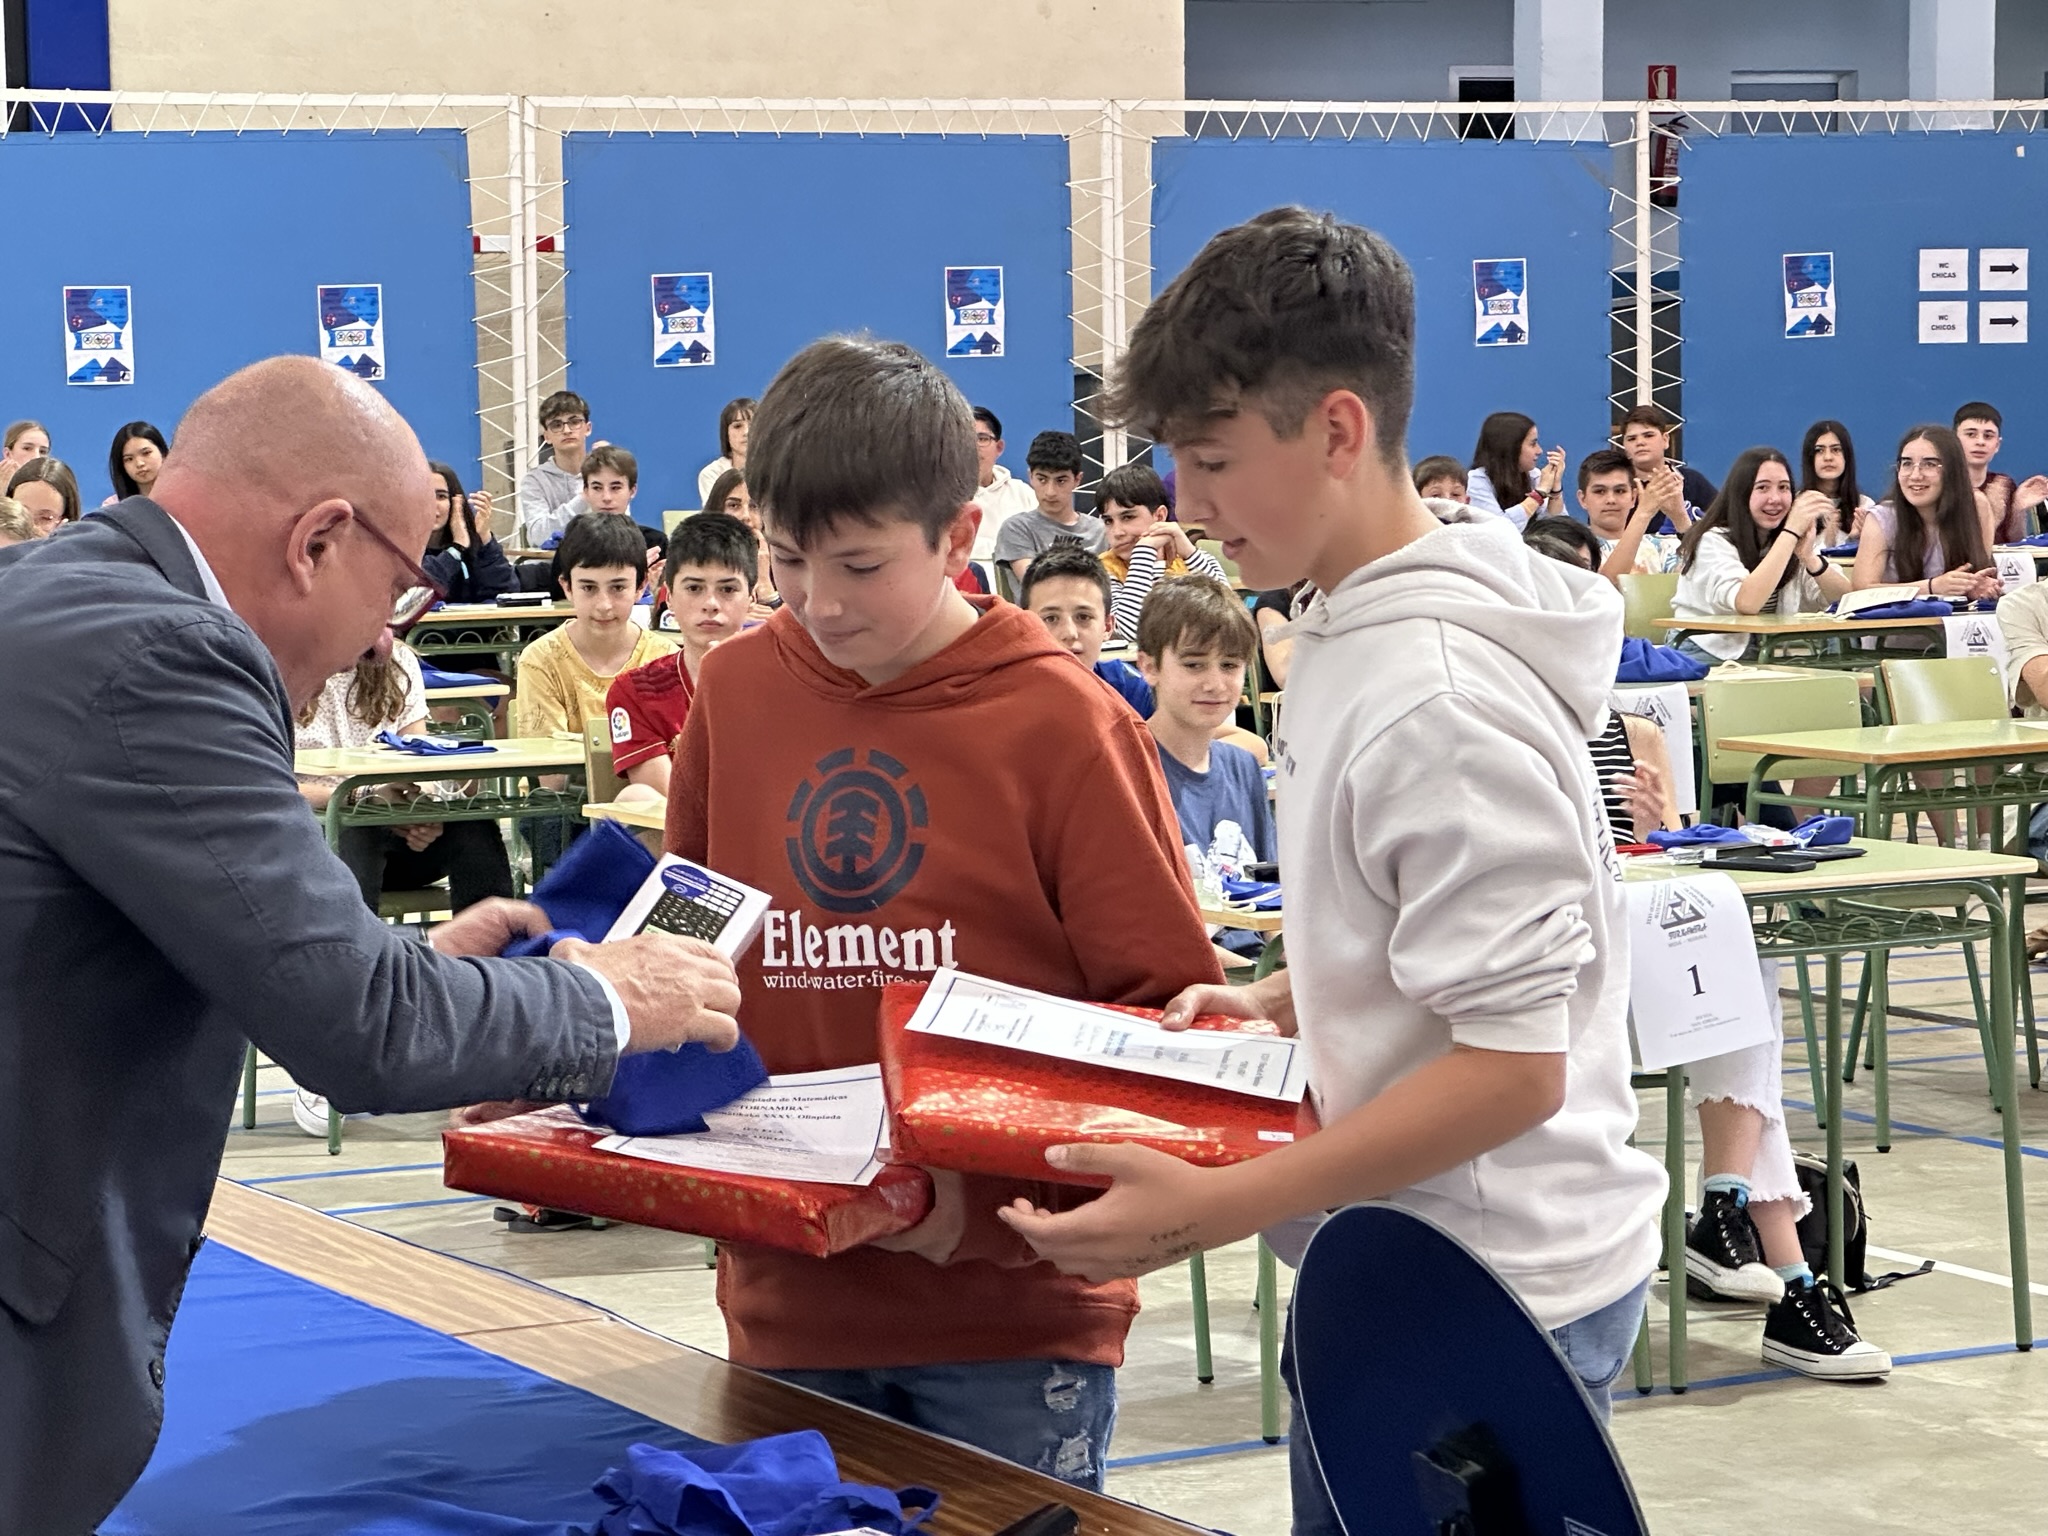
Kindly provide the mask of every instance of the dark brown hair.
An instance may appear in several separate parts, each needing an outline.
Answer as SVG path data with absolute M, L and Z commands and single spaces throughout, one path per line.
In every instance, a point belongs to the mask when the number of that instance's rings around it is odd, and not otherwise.
M 395 653 L 381 659 L 367 656 L 359 659 L 350 675 L 345 700 L 346 713 L 364 727 L 396 727 L 411 723 L 396 718 L 407 698 L 407 677 Z M 316 693 L 298 715 L 297 724 L 302 727 L 310 725 L 318 711 L 320 695 Z
M 1027 567 L 1019 587 L 1018 605 L 1029 609 L 1033 590 L 1041 582 L 1061 578 L 1085 579 L 1098 585 L 1103 595 L 1103 616 L 1107 618 L 1114 601 L 1112 580 L 1098 556 L 1077 544 L 1062 543 L 1053 545 L 1036 556 Z
M 109 454 L 109 476 L 117 498 L 126 499 L 140 494 L 140 488 L 126 469 L 124 455 L 128 442 L 139 439 L 152 443 L 163 456 L 168 454 L 169 446 L 160 430 L 148 421 L 137 420 L 124 424 L 115 434 Z
M 1415 289 L 1411 270 L 1390 244 L 1369 229 L 1299 207 L 1282 207 L 1216 235 L 1144 313 L 1135 328 L 1122 368 L 1100 403 L 1107 420 L 1168 441 L 1190 437 L 1203 421 L 1256 409 L 1282 439 L 1297 437 L 1310 410 L 1332 390 L 1347 389 L 1361 398 L 1371 415 L 1378 456 L 1389 469 L 1402 469 L 1414 388 Z
M 629 488 L 637 490 L 638 477 L 637 458 L 628 450 L 615 444 L 605 444 L 589 452 L 585 458 L 580 471 L 582 482 L 587 485 L 592 473 L 608 470 L 618 473 L 626 479 Z
M 1208 576 L 1191 575 L 1160 581 L 1146 599 L 1138 619 L 1137 650 L 1159 664 L 1169 648 L 1187 655 L 1217 649 L 1226 659 L 1249 662 L 1258 650 L 1260 639 L 1257 627 L 1243 601 L 1227 586 Z
M 971 406 L 941 369 L 909 346 L 862 337 L 830 337 L 813 343 L 785 364 L 759 402 L 750 431 L 747 483 L 766 527 L 805 547 L 844 518 L 879 525 L 893 520 L 916 523 L 932 550 L 972 496 L 979 476 Z
M 1488 415 L 1483 421 L 1473 454 L 1473 469 L 1487 473 L 1497 505 L 1504 511 L 1529 497 L 1531 485 L 1528 473 L 1521 468 L 1520 459 L 1523 445 L 1536 423 L 1526 415 L 1516 412 L 1498 412 Z
M 1817 441 L 1821 436 L 1833 433 L 1840 443 L 1844 467 L 1834 492 L 1821 492 L 1830 495 L 1844 519 L 1843 527 L 1846 531 L 1862 497 L 1857 482 L 1855 450 L 1847 427 L 1837 420 L 1823 419 L 1811 424 L 1802 438 L 1799 491 L 1822 490 L 1815 467 Z
M 1456 458 L 1446 455 L 1433 455 L 1425 458 L 1413 466 L 1412 478 L 1418 492 L 1427 484 L 1434 480 L 1447 478 L 1456 480 L 1461 488 L 1466 484 L 1468 476 L 1466 466 Z
M 733 425 L 744 417 L 750 421 L 759 403 L 752 397 L 737 397 L 727 402 L 720 412 L 718 427 L 719 445 L 718 457 L 731 458 L 730 432 Z
M 1974 571 L 1991 565 L 1961 443 L 1952 430 L 1933 422 L 1912 427 L 1901 437 L 1898 451 L 1894 454 L 1888 491 L 1883 499 L 1894 509 L 1894 530 L 1889 553 L 1893 581 L 1919 582 L 1928 550 L 1928 526 L 1902 492 L 1898 476 L 1898 461 L 1911 441 L 1926 439 L 1942 459 L 1941 488 L 1936 506 L 1935 528 L 1945 568 L 1967 563 Z
M 1742 452 L 1734 462 L 1710 508 L 1686 531 L 1680 546 L 1680 571 L 1691 571 L 1701 541 L 1707 533 L 1720 528 L 1733 543 L 1745 569 L 1755 570 L 1776 531 L 1766 534 L 1751 518 L 1749 502 L 1759 471 L 1768 462 L 1784 466 L 1789 480 L 1792 468 L 1780 450 L 1770 446 L 1754 446 Z M 1780 589 L 1798 572 L 1798 560 L 1787 560 L 1779 581 Z

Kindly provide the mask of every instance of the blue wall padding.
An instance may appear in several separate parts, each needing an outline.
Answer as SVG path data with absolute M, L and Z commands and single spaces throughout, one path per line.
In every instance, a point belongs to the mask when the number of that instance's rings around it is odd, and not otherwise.
M 382 283 L 389 373 L 379 386 L 417 431 L 429 455 L 454 463 L 474 488 L 478 469 L 476 350 L 466 143 L 459 130 L 413 134 L 9 135 L 0 146 L 0 182 L 71 213 L 44 229 L 19 224 L 0 251 L 0 415 L 38 418 L 51 428 L 54 452 L 77 470 L 88 507 L 110 494 L 106 460 L 114 430 L 129 419 L 152 420 L 168 433 L 195 396 L 247 362 L 282 353 L 318 355 L 318 284 Z M 67 385 L 63 286 L 129 284 L 137 357 L 133 384 L 94 387 Z
M 1544 447 L 1562 444 L 1572 465 L 1608 439 L 1609 203 L 1606 151 L 1556 143 L 1273 141 L 1262 139 L 1163 142 L 1154 149 L 1154 291 L 1180 272 L 1213 234 L 1270 208 L 1294 202 L 1366 225 L 1393 243 L 1414 270 L 1417 302 L 1417 391 L 1408 439 L 1411 460 L 1447 452 L 1469 464 L 1482 419 L 1493 410 L 1521 411 L 1536 420 Z M 1518 347 L 1479 347 L 1474 344 L 1473 260 L 1517 257 L 1528 260 L 1530 341 Z
M 728 398 L 760 395 L 782 363 L 824 334 L 865 330 L 938 357 L 944 347 L 944 268 L 1000 264 L 1005 274 L 1006 355 L 944 363 L 970 400 L 993 408 L 1005 426 L 1008 466 L 1021 477 L 1028 439 L 1039 429 L 1072 430 L 1068 149 L 1054 138 L 571 136 L 566 141 L 569 385 L 590 401 L 594 435 L 634 450 L 642 469 L 636 515 L 653 524 L 663 509 L 697 508 L 697 471 L 717 455 L 717 418 Z M 717 360 L 707 367 L 654 367 L 650 275 L 703 271 L 713 273 Z
M 1956 406 L 1973 399 L 1989 400 L 2003 413 L 2005 445 L 1993 466 L 2020 479 L 2048 468 L 2048 395 L 2039 384 L 2048 348 L 2048 292 L 2030 297 L 2030 345 L 1983 345 L 1976 342 L 1976 248 L 2019 245 L 2048 260 L 2048 136 L 1903 132 L 1896 135 L 1694 138 L 1683 151 L 1680 200 L 1687 457 L 1717 482 L 1741 449 L 1764 442 L 1795 460 L 1806 425 L 1824 416 L 1842 420 L 1854 436 L 1862 490 L 1882 497 L 1899 434 L 1922 420 L 1948 424 Z M 1919 293 L 1918 252 L 1921 247 L 1971 247 L 1971 339 L 1964 344 L 1922 345 L 1917 333 Z M 1839 328 L 1830 338 L 1783 338 L 1782 256 L 1810 252 L 1834 252 Z M 2029 300 L 2028 293 L 1993 293 L 1991 299 Z

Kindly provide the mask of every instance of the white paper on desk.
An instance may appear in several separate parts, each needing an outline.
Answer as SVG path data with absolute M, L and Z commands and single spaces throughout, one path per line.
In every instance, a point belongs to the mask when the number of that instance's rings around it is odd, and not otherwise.
M 912 1030 L 1020 1050 L 1048 1057 L 1240 1092 L 1267 1099 L 1299 1103 L 1306 1087 L 1306 1060 L 1293 1039 L 1216 1031 L 1169 1031 L 1145 1019 L 948 970 L 938 971 L 907 1027 Z
M 722 1109 L 704 1113 L 707 1131 L 660 1137 L 611 1136 L 595 1143 L 599 1150 L 705 1171 L 854 1186 L 871 1185 L 883 1165 L 878 1154 L 885 1147 L 886 1107 L 878 1064 L 775 1077 Z
M 1946 655 L 1951 658 L 1969 656 L 1988 656 L 1993 660 L 2003 684 L 2008 667 L 2008 648 L 2002 627 L 1994 614 L 1971 612 L 1948 617 L 1943 621 L 1946 641 Z
M 1993 558 L 2000 578 L 2002 595 L 2036 583 L 2040 576 L 2039 567 L 2031 552 L 2005 552 L 1996 552 Z
M 1609 697 L 1611 706 L 1622 713 L 1639 716 L 1656 725 L 1663 736 L 1670 762 L 1673 800 L 1680 815 L 1697 815 L 1696 758 L 1691 701 L 1685 683 L 1650 685 L 1618 685 Z
M 1640 1065 L 1652 1071 L 1770 1043 L 1781 1029 L 1764 992 L 1748 905 L 1736 882 L 1724 874 L 1704 873 L 1679 879 L 1628 882 L 1632 1012 Z

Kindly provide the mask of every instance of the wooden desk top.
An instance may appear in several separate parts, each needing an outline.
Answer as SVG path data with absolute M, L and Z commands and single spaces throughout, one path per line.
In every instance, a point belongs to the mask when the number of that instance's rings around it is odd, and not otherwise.
M 1724 873 L 1747 894 L 1757 896 L 1790 896 L 1828 891 L 1837 893 L 1946 880 L 1997 880 L 2033 874 L 2036 861 L 2006 855 L 1859 838 L 1851 844 L 1868 850 L 1862 858 L 1820 863 L 1812 871 L 1789 873 L 1713 869 L 1703 865 L 1672 865 L 1662 858 L 1638 857 L 1624 861 L 1624 875 L 1629 881 L 1683 878 L 1702 873 Z
M 429 687 L 424 690 L 425 697 L 429 705 L 475 699 L 490 699 L 506 697 L 512 692 L 509 684 L 496 682 L 445 687 Z
M 585 750 L 581 739 L 537 737 L 492 740 L 493 752 L 441 755 L 413 755 L 383 746 L 334 749 L 304 749 L 295 753 L 295 773 L 307 776 L 344 778 L 383 775 L 399 782 L 413 775 L 444 773 L 459 769 L 467 776 L 484 777 L 496 773 L 563 770 L 585 766 Z
M 2013 554 L 2027 556 L 2037 560 L 2048 560 L 2048 546 L 2003 544 L 1993 547 L 1992 554 Z
M 664 831 L 666 823 L 665 805 L 619 804 L 612 802 L 586 803 L 582 813 L 586 819 L 615 821 L 630 827 Z
M 1709 683 L 1811 678 L 1815 673 L 1813 668 L 1772 665 L 1757 665 L 1729 662 L 1711 668 L 1706 677 L 1684 683 L 1689 696 L 1696 698 L 1703 692 Z M 1844 674 L 1857 677 L 1861 691 L 1868 692 L 1875 688 L 1876 674 L 1872 671 L 1856 671 Z M 1616 683 L 1616 690 L 1647 690 L 1670 685 L 1660 683 Z
M 539 605 L 502 606 L 495 604 L 451 604 L 429 612 L 416 622 L 419 628 L 477 625 L 495 623 L 505 623 L 543 619 L 566 621 L 574 616 L 574 609 L 565 603 Z
M 1860 727 L 1723 738 L 1719 744 L 1724 750 L 1878 765 L 1957 760 L 1971 758 L 1999 759 L 2048 754 L 2048 721 L 1985 720 L 1906 725 Z
M 1895 629 L 1922 629 L 1942 624 L 1942 617 L 1867 619 L 1838 617 L 1827 613 L 1762 613 L 1753 615 L 1730 614 L 1704 618 L 1683 618 L 1668 616 L 1652 621 L 1653 626 L 1682 631 L 1731 634 L 1816 635 L 1870 632 Z
M 1284 912 L 1279 911 L 1265 912 L 1239 910 L 1229 907 L 1204 907 L 1199 908 L 1202 921 L 1208 925 L 1272 934 L 1283 932 Z
M 939 1536 L 984 1536 L 1049 1503 L 1064 1503 L 1080 1514 L 1083 1536 L 1193 1536 L 1195 1528 L 1104 1496 L 1089 1494 L 1009 1463 L 776 1381 L 650 1333 L 584 1303 L 500 1273 L 446 1257 L 222 1178 L 208 1218 L 208 1236 L 262 1262 L 373 1305 L 702 1438 L 725 1443 L 808 1428 L 824 1432 L 849 1480 L 892 1487 L 925 1484 L 942 1490 L 944 1502 L 929 1528 Z

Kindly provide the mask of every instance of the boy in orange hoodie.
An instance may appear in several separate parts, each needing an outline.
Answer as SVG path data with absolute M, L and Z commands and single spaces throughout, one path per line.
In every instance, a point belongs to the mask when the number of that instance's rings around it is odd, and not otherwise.
M 1176 821 L 1148 734 L 1130 710 L 1059 648 L 1032 613 L 955 589 L 978 529 L 974 427 L 969 405 L 941 370 L 907 346 L 830 338 L 794 357 L 759 401 L 747 470 L 785 606 L 767 623 L 710 653 L 674 760 L 666 846 L 773 895 L 762 939 L 740 963 L 744 1028 L 772 1072 L 817 1070 L 874 1062 L 880 985 L 949 967 L 1077 999 L 1158 1005 L 1192 980 L 1221 980 L 1193 899 Z M 910 1233 L 825 1260 L 736 1243 L 722 1246 L 718 1290 L 734 1361 L 982 1448 L 1082 1486 L 1100 1488 L 1125 1336 L 1138 1303 L 1134 1285 L 1063 1277 L 1005 1227 L 995 1213 L 1017 1195 L 1067 1208 L 1092 1195 L 1065 1187 L 935 1172 L 935 1209 Z

